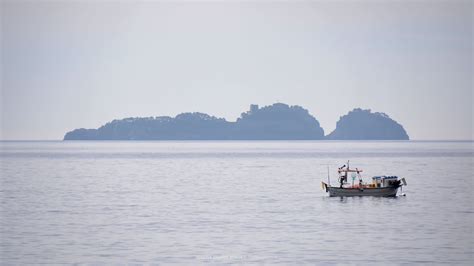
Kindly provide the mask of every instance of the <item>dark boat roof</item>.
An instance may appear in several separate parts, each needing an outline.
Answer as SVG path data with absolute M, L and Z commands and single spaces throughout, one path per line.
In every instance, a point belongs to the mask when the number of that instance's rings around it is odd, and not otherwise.
M 373 177 L 371 178 L 373 179 L 398 179 L 398 176 L 375 176 Z

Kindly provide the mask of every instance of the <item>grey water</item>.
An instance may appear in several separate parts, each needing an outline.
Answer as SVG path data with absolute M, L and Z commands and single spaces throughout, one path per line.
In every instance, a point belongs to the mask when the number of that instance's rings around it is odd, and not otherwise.
M 145 263 L 216 264 L 231 263 L 254 264 L 303 264 L 408 264 L 419 263 L 472 264 L 474 251 L 473 169 L 474 165 L 473 142 L 395 141 L 391 142 L 283 141 L 117 142 L 56 141 L 50 142 L 0 142 L 0 264 L 37 264 L 84 263 L 88 264 Z M 393 198 L 329 198 L 321 188 L 321 181 L 326 181 L 329 166 L 331 182 L 337 183 L 336 169 L 348 161 L 354 167 L 361 168 L 366 182 L 374 175 L 395 175 L 406 178 L 408 185 L 402 189 L 406 195 Z

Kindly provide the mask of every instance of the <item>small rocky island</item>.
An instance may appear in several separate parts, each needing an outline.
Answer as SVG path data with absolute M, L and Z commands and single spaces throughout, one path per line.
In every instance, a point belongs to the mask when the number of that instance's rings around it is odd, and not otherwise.
M 242 113 L 235 123 L 203 113 L 182 113 L 173 118 L 168 116 L 140 118 L 129 118 L 112 121 L 97 129 L 76 129 L 66 134 L 63 140 L 313 140 L 324 139 L 324 132 L 319 123 L 307 110 L 299 106 L 291 106 L 281 103 L 271 105 L 260 108 L 256 105 L 251 105 L 249 111 Z
M 307 110 L 299 106 L 290 106 L 281 102 L 260 108 L 256 105 L 251 105 L 249 111 L 245 112 L 234 122 L 227 121 L 223 118 L 219 118 L 202 113 L 182 113 L 173 118 L 168 116 L 137 118 L 127 118 L 110 122 L 97 129 L 77 129 L 66 133 L 64 140 L 320 140 L 324 139 L 337 140 L 407 140 L 408 136 L 402 126 L 382 113 L 371 113 L 370 110 L 355 109 L 344 116 L 337 123 L 337 128 L 326 137 L 317 119 L 310 114 Z
M 377 112 L 373 113 L 369 110 L 365 110 L 358 108 L 356 108 L 340 118 L 336 125 L 336 129 L 325 138 L 332 140 L 408 140 L 409 137 L 403 126 L 398 123 L 385 114 Z

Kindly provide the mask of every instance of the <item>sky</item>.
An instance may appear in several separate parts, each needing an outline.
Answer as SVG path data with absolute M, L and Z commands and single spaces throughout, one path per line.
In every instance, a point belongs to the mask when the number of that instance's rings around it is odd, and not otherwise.
M 0 0 L 1 28 L 1 73 L 0 140 L 60 140 L 67 131 L 77 128 L 97 128 L 109 121 L 128 117 L 173 116 L 183 112 L 202 112 L 233 121 L 252 104 L 263 106 L 278 102 L 303 106 L 318 120 L 327 135 L 334 129 L 339 117 L 357 107 L 385 113 L 404 126 L 412 140 L 460 140 L 473 139 L 473 1 L 230 1 L 173 1 L 22 1 Z

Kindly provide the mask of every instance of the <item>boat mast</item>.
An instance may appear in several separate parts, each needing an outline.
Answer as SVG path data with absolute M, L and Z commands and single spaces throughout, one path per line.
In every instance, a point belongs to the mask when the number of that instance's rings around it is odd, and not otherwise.
M 347 183 L 348 178 L 347 180 L 348 176 L 349 168 L 349 159 L 347 162 L 347 171 L 345 173 L 345 179 Z
M 328 180 L 328 184 L 330 187 L 330 180 L 329 169 L 329 165 L 327 165 L 328 177 L 327 176 Z

